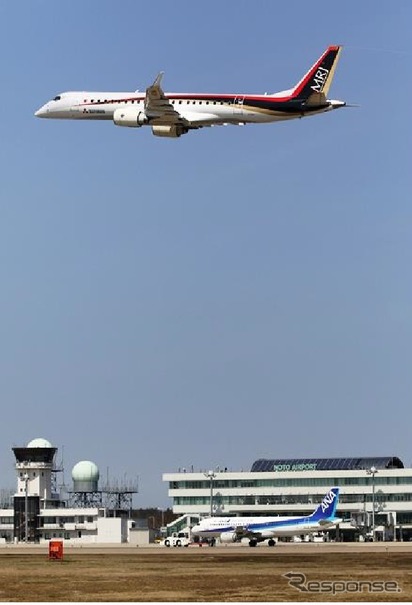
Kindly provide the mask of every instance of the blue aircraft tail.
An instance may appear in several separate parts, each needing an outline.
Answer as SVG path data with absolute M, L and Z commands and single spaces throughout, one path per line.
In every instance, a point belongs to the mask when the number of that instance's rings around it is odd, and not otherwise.
M 332 488 L 323 498 L 320 504 L 310 516 L 314 520 L 318 521 L 325 520 L 330 520 L 335 518 L 335 513 L 339 498 L 339 488 Z

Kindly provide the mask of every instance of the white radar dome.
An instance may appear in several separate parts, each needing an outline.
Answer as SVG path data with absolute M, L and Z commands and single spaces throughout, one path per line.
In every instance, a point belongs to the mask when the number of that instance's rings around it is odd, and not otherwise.
M 95 492 L 98 490 L 99 470 L 95 463 L 86 460 L 78 462 L 72 469 L 72 475 L 74 490 L 76 492 Z
M 51 443 L 47 440 L 43 438 L 37 438 L 32 440 L 27 444 L 27 448 L 51 448 L 53 447 Z
M 97 466 L 94 462 L 88 461 L 80 461 L 73 467 L 72 472 L 72 479 L 75 481 L 97 481 L 99 478 L 99 470 Z

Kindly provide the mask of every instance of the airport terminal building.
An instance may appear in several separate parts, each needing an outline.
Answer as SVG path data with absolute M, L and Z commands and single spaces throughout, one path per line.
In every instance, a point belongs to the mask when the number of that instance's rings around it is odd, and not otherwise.
M 336 515 L 343 519 L 337 532 L 339 539 L 348 540 L 365 539 L 375 521 L 376 538 L 383 540 L 412 540 L 412 468 L 405 468 L 403 462 L 397 457 L 363 457 L 357 458 L 282 459 L 260 459 L 254 462 L 249 472 L 234 472 L 220 469 L 206 472 L 188 472 L 185 468 L 176 473 L 165 473 L 162 478 L 168 485 L 168 492 L 173 501 L 173 511 L 181 516 L 190 515 L 208 516 L 211 509 L 211 492 L 213 515 L 237 516 L 264 515 L 309 515 L 330 488 L 336 486 L 340 488 L 340 497 Z

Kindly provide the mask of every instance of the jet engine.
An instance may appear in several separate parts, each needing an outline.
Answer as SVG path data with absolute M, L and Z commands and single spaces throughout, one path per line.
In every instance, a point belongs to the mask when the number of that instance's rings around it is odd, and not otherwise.
M 148 123 L 148 119 L 144 112 L 135 107 L 127 107 L 120 107 L 115 110 L 113 116 L 114 125 L 129 127 L 140 127 L 145 124 Z
M 220 540 L 222 543 L 226 543 L 237 542 L 240 538 L 240 536 L 234 532 L 225 532 L 220 535 Z
M 171 137 L 175 138 L 187 133 L 189 129 L 181 124 L 173 124 L 169 125 L 153 125 L 152 128 L 153 135 L 163 137 Z

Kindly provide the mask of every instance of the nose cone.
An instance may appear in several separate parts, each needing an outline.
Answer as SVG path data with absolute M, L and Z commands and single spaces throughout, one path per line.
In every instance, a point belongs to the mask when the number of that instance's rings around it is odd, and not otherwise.
M 47 117 L 48 113 L 48 110 L 47 105 L 44 105 L 35 112 L 34 115 L 37 117 L 43 117 L 41 118 Z

